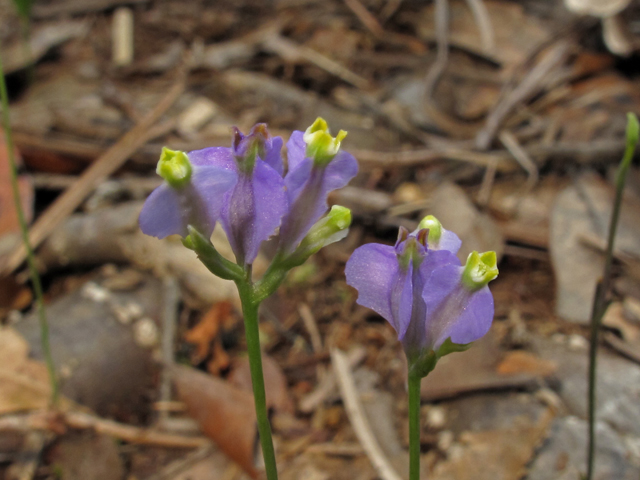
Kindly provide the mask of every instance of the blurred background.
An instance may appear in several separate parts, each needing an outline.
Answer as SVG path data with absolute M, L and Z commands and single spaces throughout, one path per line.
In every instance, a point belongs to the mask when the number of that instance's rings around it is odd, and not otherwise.
M 268 122 L 271 133 L 285 138 L 323 116 L 334 131 L 349 131 L 342 147 L 357 157 L 361 171 L 348 188 L 333 193 L 329 202 L 350 207 L 355 218 L 349 236 L 296 269 L 261 311 L 267 387 L 282 479 L 403 479 L 407 468 L 405 365 L 394 331 L 383 319 L 355 303 L 357 293 L 344 283 L 344 264 L 353 250 L 364 242 L 394 243 L 399 225 L 413 230 L 424 215 L 433 214 L 463 239 L 462 261 L 471 250 L 497 250 L 501 276 L 492 284 L 497 312 L 492 332 L 467 352 L 446 357 L 422 385 L 422 442 L 424 477 L 435 480 L 577 479 L 585 467 L 588 324 L 595 287 L 602 272 L 615 169 L 623 153 L 626 112 L 640 111 L 640 5 L 632 0 L 219 0 L 35 0 L 25 22 L 12 0 L 0 0 L 0 49 L 6 75 L 22 197 L 44 287 L 53 354 L 64 397 L 56 414 L 46 409 L 50 392 L 11 190 L 6 140 L 0 136 L 0 450 L 0 478 L 85 480 L 238 479 L 258 477 L 253 408 L 241 315 L 234 285 L 212 276 L 176 238 L 159 240 L 141 235 L 136 222 L 144 198 L 161 183 L 154 171 L 162 146 L 185 151 L 231 144 L 230 125 L 247 132 L 255 122 Z M 629 175 L 614 257 L 613 301 L 605 316 L 599 367 L 597 479 L 638 479 L 640 470 L 640 174 L 635 166 Z M 343 404 L 342 381 L 355 381 L 365 419 L 399 478 L 377 473 Z M 347 379 L 336 377 L 329 354 L 335 347 L 347 352 L 351 370 Z M 216 231 L 213 243 L 230 256 L 224 235 Z M 255 262 L 258 274 L 268 262 L 263 255 Z

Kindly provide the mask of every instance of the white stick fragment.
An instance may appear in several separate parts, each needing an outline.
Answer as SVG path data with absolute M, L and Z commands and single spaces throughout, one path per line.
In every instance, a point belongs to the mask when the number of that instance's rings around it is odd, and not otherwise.
M 337 349 L 331 349 L 331 356 L 333 368 L 336 375 L 347 414 L 358 439 L 379 476 L 384 480 L 403 480 L 395 471 L 386 457 L 372 431 L 364 412 L 346 356 Z
M 214 102 L 205 97 L 198 97 L 178 116 L 178 131 L 186 138 L 191 138 L 208 122 L 218 113 L 218 107 Z
M 115 66 L 121 67 L 130 65 L 133 61 L 134 53 L 134 46 L 133 42 L 134 36 L 134 19 L 132 9 L 125 7 L 121 7 L 116 10 L 113 15 L 112 26 L 112 60 Z
M 314 316 L 310 308 L 306 303 L 301 303 L 298 308 L 298 311 L 302 319 L 305 328 L 309 334 L 314 352 L 321 352 L 323 348 L 321 336 Z

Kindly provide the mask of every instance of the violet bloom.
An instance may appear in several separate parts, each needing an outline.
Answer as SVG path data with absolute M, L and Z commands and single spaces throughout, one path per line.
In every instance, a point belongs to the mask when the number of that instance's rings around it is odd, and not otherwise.
M 204 235 L 210 237 L 221 214 L 224 194 L 236 183 L 236 175 L 220 167 L 200 161 L 194 151 L 188 154 L 183 152 L 170 150 L 164 147 L 156 171 L 166 181 L 161 186 L 155 189 L 147 199 L 140 214 L 139 223 L 143 233 L 160 238 L 175 234 L 180 235 L 184 238 L 188 235 L 187 226 L 192 225 Z
M 495 253 L 489 252 L 479 256 L 476 251 L 470 256 L 466 266 L 462 267 L 455 254 L 460 245 L 455 234 L 446 231 L 433 216 L 420 223 L 431 223 L 431 229 L 419 229 L 410 234 L 402 227 L 396 245 L 367 244 L 356 249 L 346 265 L 347 283 L 359 291 L 358 303 L 375 311 L 391 323 L 396 331 L 409 360 L 413 361 L 426 352 L 437 351 L 448 340 L 456 344 L 466 344 L 478 339 L 488 331 L 493 318 L 493 300 L 486 284 L 496 276 Z M 447 244 L 453 247 L 454 251 L 430 248 L 429 245 Z
M 339 149 L 346 132 L 341 130 L 335 138 L 330 135 L 327 124 L 322 118 L 318 118 L 305 132 L 294 131 L 287 144 L 288 154 L 288 172 L 284 179 L 289 203 L 289 210 L 281 221 L 279 251 L 289 255 L 299 244 L 312 227 L 328 209 L 327 198 L 329 192 L 344 187 L 357 173 L 357 160 L 350 154 Z
M 233 148 L 214 147 L 192 152 L 192 156 L 203 162 L 233 173 L 238 180 L 225 194 L 220 220 L 236 258 L 238 264 L 251 264 L 257 256 L 261 243 L 274 234 L 287 210 L 287 200 L 283 177 L 283 164 L 280 152 L 283 144 L 281 137 L 270 137 L 265 124 L 256 124 L 248 135 L 243 135 L 236 127 L 234 131 Z

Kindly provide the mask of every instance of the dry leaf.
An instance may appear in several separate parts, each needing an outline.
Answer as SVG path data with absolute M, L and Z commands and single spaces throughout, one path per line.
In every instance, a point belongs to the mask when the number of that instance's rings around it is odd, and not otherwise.
M 180 366 L 173 366 L 171 370 L 179 399 L 185 403 L 190 414 L 196 421 L 205 435 L 212 439 L 225 454 L 239 465 L 253 478 L 258 478 L 258 472 L 256 460 L 258 453 L 258 437 L 253 397 L 251 393 L 236 387 L 228 382 L 188 367 Z
M 5 234 L 19 231 L 19 226 L 17 214 L 14 201 L 13 192 L 11 184 L 9 158 L 4 131 L 0 128 L 0 236 Z M 19 188 L 22 206 L 27 222 L 30 222 L 33 214 L 33 188 L 28 178 L 21 176 L 19 179 Z M 14 150 L 14 157 L 17 163 L 21 163 L 19 151 Z
M 198 324 L 185 333 L 185 340 L 190 343 L 195 345 L 196 349 L 192 356 L 191 360 L 193 364 L 197 364 L 203 361 L 209 355 L 211 344 L 217 336 L 223 323 L 231 314 L 231 304 L 228 302 L 218 302 L 211 307 L 204 315 Z
M 526 466 L 531 460 L 538 446 L 546 437 L 554 415 L 549 410 L 535 423 L 528 420 L 523 424 L 507 429 L 493 430 L 478 432 L 466 432 L 461 435 L 460 441 L 461 445 L 455 453 L 451 452 L 449 459 L 437 465 L 430 479 L 437 480 L 520 480 L 526 472 Z
M 551 375 L 557 370 L 557 365 L 555 362 L 543 359 L 530 352 L 522 350 L 516 350 L 507 353 L 496 369 L 497 373 L 504 375 L 513 375 L 523 373 L 544 377 Z
M 0 415 L 25 410 L 45 408 L 48 404 L 51 393 L 46 366 L 44 364 L 28 358 L 29 348 L 28 343 L 17 331 L 9 327 L 0 328 Z
M 262 362 L 265 384 L 267 407 L 283 412 L 293 413 L 294 409 L 293 402 L 289 395 L 286 377 L 277 363 L 271 357 L 262 354 Z M 246 356 L 235 359 L 228 380 L 237 387 L 252 392 L 252 387 L 249 360 Z

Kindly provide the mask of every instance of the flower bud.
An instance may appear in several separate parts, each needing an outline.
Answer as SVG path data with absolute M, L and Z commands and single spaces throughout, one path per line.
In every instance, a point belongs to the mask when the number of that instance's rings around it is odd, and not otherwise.
M 491 251 L 480 254 L 474 250 L 468 257 L 462 276 L 462 284 L 469 290 L 473 292 L 480 289 L 488 284 L 492 280 L 498 276 L 497 259 L 495 251 Z
M 247 173 L 252 173 L 257 157 L 265 158 L 265 144 L 269 135 L 266 124 L 256 124 L 251 130 L 248 135 L 243 135 L 237 127 L 232 128 L 233 134 L 232 151 L 240 172 Z
M 345 238 L 348 233 L 348 229 L 351 224 L 352 219 L 351 212 L 348 208 L 337 205 L 334 205 L 325 217 L 322 218 L 311 228 L 309 232 L 303 239 L 299 246 L 291 256 L 289 260 L 296 264 L 301 264 L 310 256 L 318 251 L 325 246 Z
M 637 117 L 632 113 L 628 113 L 627 116 L 626 139 L 627 148 L 635 148 L 635 146 L 638 142 L 640 135 L 640 126 Z
M 432 215 L 428 215 L 423 218 L 419 224 L 417 230 L 428 229 L 428 240 L 429 244 L 438 244 L 442 236 L 443 230 L 442 224 L 437 218 Z
M 176 151 L 163 147 L 160 158 L 158 162 L 156 172 L 160 176 L 172 187 L 177 189 L 184 186 L 190 181 L 192 173 L 192 167 L 186 153 L 180 151 Z
M 339 150 L 342 141 L 346 137 L 347 132 L 343 130 L 339 131 L 336 137 L 332 137 L 329 132 L 328 125 L 326 121 L 319 116 L 314 123 L 305 131 L 303 138 L 306 145 L 306 156 L 313 158 L 315 164 L 319 166 L 323 166 L 327 164 L 335 157 Z
M 419 267 L 426 254 L 427 229 L 422 229 L 410 234 L 406 228 L 400 227 L 396 244 L 394 248 L 397 256 L 399 266 L 404 270 L 408 268 L 409 264 L 412 262 L 415 267 Z

